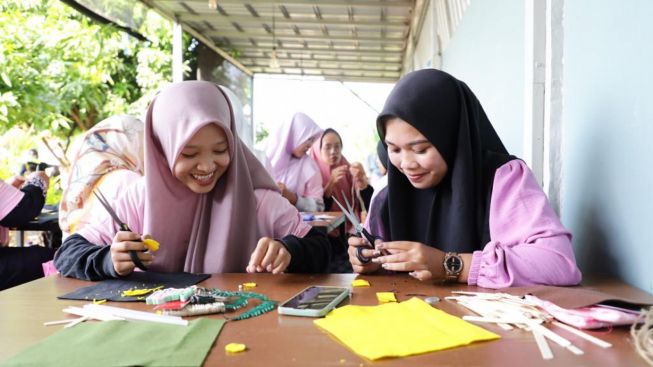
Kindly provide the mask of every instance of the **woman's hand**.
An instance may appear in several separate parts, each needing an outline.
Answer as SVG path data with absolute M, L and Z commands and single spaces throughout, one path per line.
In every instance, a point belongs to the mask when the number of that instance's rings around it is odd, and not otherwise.
M 380 267 L 378 263 L 370 262 L 365 264 L 361 263 L 357 256 L 358 247 L 365 247 L 362 251 L 361 255 L 365 257 L 371 258 L 380 254 L 378 250 L 368 248 L 368 243 L 364 238 L 353 236 L 348 239 L 349 248 L 348 249 L 349 259 L 354 272 L 359 274 L 366 273 L 371 273 L 377 271 Z M 374 244 L 377 245 L 383 241 L 377 239 Z
M 291 259 L 291 255 L 282 243 L 268 237 L 264 237 L 259 240 L 255 249 L 251 255 L 249 263 L 246 269 L 247 273 L 270 272 L 274 274 L 280 274 L 289 266 Z
M 294 205 L 296 204 L 298 199 L 297 194 L 293 193 L 292 191 L 288 190 L 286 185 L 285 184 L 281 182 L 277 182 L 277 186 L 281 192 L 282 196 L 287 199 L 290 203 Z
M 135 265 L 132 261 L 130 256 L 129 251 L 133 250 L 137 252 L 137 256 L 145 266 L 149 266 L 153 260 L 153 256 L 150 252 L 146 252 L 148 249 L 146 245 L 140 241 L 142 237 L 135 233 L 126 231 L 119 231 L 116 234 L 111 245 L 111 257 L 114 269 L 121 276 L 127 275 L 133 272 Z
M 23 184 L 24 184 L 25 180 L 26 179 L 22 176 L 16 175 L 6 180 L 6 184 L 7 183 L 18 189 L 20 189 Z
M 339 181 L 344 178 L 348 171 L 347 166 L 343 165 L 335 168 L 331 171 L 331 175 L 327 184 L 325 187 L 325 196 L 331 196 L 333 193 L 333 189 L 338 182 Z
M 353 182 L 355 186 L 358 190 L 363 190 L 368 187 L 369 183 L 368 177 L 367 177 L 364 169 L 361 163 L 357 162 L 353 162 L 350 166 L 349 170 L 353 178 Z
M 445 253 L 438 249 L 423 244 L 418 242 L 398 241 L 380 243 L 376 245 L 376 250 L 388 250 L 390 254 L 372 259 L 372 262 L 382 267 L 387 270 L 408 272 L 413 277 L 420 280 L 437 280 L 446 278 L 443 264 Z

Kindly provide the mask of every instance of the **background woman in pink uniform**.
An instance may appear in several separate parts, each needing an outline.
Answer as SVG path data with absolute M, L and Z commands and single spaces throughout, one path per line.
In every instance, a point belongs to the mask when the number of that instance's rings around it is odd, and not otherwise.
M 316 139 L 320 136 L 322 129 L 306 114 L 300 112 L 295 114 L 291 120 L 283 124 L 271 137 L 266 152 L 271 164 L 271 173 L 283 196 L 300 211 L 312 212 L 324 210 L 322 179 L 319 169 L 314 161 L 306 154 Z

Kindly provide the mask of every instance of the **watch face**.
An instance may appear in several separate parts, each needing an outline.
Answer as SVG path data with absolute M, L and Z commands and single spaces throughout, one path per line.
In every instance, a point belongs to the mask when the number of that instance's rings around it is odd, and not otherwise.
M 447 258 L 446 262 L 446 266 L 449 271 L 456 273 L 462 270 L 462 262 L 460 258 L 456 256 L 451 256 Z

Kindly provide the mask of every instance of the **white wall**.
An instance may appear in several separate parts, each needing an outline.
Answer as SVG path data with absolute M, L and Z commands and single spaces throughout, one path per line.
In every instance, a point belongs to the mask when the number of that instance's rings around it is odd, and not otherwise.
M 441 68 L 467 83 L 480 101 L 494 126 L 509 152 L 518 156 L 522 155 L 522 138 L 524 61 L 524 6 L 522 0 L 505 0 L 499 1 L 476 0 L 472 1 L 443 54 Z
M 563 221 L 568 224 L 575 236 L 576 253 L 584 273 L 616 276 L 648 292 L 653 292 L 653 238 L 650 231 L 653 226 L 653 102 L 653 47 L 651 47 L 653 2 L 645 0 L 633 0 L 618 2 L 603 0 L 567 0 L 564 7 L 564 61 L 563 84 L 562 206 Z

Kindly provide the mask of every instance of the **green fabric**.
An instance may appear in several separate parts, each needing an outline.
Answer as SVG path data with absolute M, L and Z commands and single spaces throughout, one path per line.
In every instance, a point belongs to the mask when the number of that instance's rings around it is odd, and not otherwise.
M 144 322 L 111 321 L 101 322 L 85 322 L 70 328 L 63 329 L 40 342 L 28 348 L 1 364 L 3 366 L 90 366 L 94 367 L 109 366 L 201 366 L 225 322 L 220 319 L 201 319 L 193 320 L 188 326 L 183 326 Z

